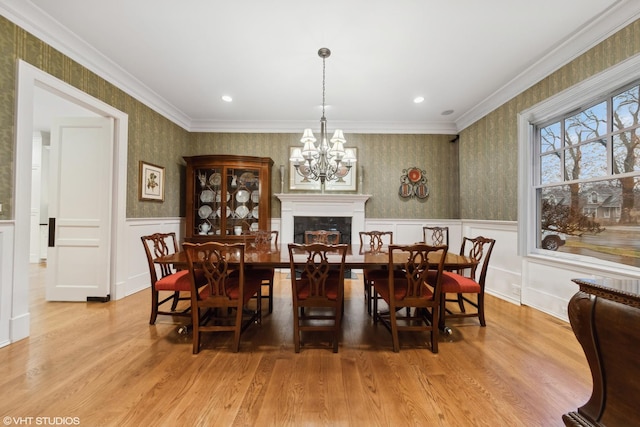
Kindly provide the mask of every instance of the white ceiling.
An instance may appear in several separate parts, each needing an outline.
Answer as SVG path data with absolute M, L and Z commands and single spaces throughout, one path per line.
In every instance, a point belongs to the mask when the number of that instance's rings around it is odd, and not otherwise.
M 230 131 L 291 132 L 307 127 L 318 128 L 322 101 L 322 60 L 317 54 L 319 47 L 328 47 L 333 53 L 326 61 L 326 113 L 329 130 L 340 127 L 349 132 L 455 133 L 640 16 L 640 0 L 451 0 L 328 0 L 313 3 L 301 0 L 195 0 L 178 2 L 167 0 L 0 0 L 0 13 L 187 129 L 193 131 Z M 222 102 L 221 95 L 233 96 L 233 103 Z M 416 95 L 426 98 L 422 104 L 413 104 Z M 441 115 L 444 110 L 454 110 L 451 115 Z

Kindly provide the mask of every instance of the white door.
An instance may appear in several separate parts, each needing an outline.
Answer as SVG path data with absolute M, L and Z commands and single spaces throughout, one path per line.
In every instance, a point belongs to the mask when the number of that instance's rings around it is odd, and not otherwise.
M 51 131 L 49 195 L 49 241 L 47 269 L 46 299 L 50 301 L 84 301 L 88 299 L 105 300 L 109 297 L 110 267 L 110 254 L 113 142 L 114 124 L 112 118 L 62 118 L 54 121 Z

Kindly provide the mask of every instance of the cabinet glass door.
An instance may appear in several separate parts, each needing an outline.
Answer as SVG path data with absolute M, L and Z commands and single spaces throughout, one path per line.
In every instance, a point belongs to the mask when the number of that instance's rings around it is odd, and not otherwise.
M 259 229 L 260 176 L 259 169 L 249 168 L 227 168 L 225 179 L 229 213 L 226 217 L 225 228 L 225 234 L 238 236 L 248 234 Z

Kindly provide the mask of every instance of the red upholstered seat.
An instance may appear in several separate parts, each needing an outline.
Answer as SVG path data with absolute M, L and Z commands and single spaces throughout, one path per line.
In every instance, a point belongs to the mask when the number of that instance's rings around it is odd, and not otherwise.
M 183 270 L 164 277 L 157 281 L 154 288 L 158 291 L 174 291 L 172 290 L 190 292 L 191 288 L 191 280 L 188 270 Z M 206 280 L 202 271 L 196 271 L 196 280 L 199 287 L 206 283 Z
M 459 274 L 458 273 L 445 271 L 442 276 L 442 293 L 477 293 L 481 292 L 481 287 L 479 283 L 472 279 Z

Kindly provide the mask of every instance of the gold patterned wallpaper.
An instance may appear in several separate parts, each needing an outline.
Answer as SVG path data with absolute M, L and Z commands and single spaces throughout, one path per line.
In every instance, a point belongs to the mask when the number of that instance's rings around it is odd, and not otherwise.
M 640 52 L 640 21 L 636 21 L 461 132 L 459 142 L 450 143 L 451 135 L 411 135 L 347 134 L 348 145 L 358 147 L 358 165 L 364 168 L 364 192 L 373 196 L 366 204 L 366 215 L 370 218 L 455 218 L 501 220 L 517 220 L 517 135 L 516 116 L 518 112 L 620 61 Z M 203 154 L 239 154 L 271 157 L 274 161 L 272 187 L 274 194 L 280 190 L 279 164 L 288 165 L 289 148 L 299 143 L 300 134 L 189 133 L 117 88 L 73 61 L 4 18 L 0 16 L 0 160 L 0 198 L 5 214 L 0 219 L 12 219 L 14 176 L 14 125 L 16 61 L 22 59 L 128 114 L 129 122 L 127 218 L 170 217 L 184 215 L 184 163 L 181 156 Z M 141 159 L 166 168 L 165 203 L 138 201 L 138 164 Z M 430 195 L 427 200 L 403 199 L 398 196 L 401 170 L 412 166 L 426 170 Z M 272 216 L 279 217 L 279 202 L 274 198 Z
M 502 220 L 517 221 L 517 151 L 518 147 L 517 132 L 517 113 L 528 108 L 640 52 L 640 19 L 626 27 L 495 110 L 464 130 L 460 134 L 460 218 L 471 219 Z

